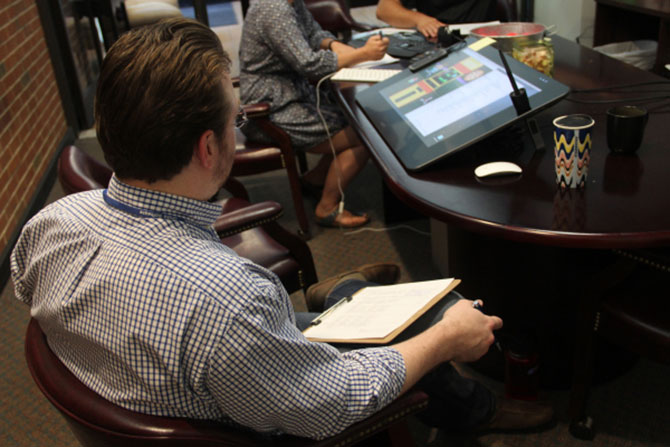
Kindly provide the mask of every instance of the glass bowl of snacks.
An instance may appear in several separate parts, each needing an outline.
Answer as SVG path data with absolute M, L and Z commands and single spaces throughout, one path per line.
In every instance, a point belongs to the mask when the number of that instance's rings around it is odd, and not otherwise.
M 530 45 L 541 41 L 544 37 L 547 30 L 545 26 L 541 24 L 524 22 L 510 22 L 483 26 L 471 30 L 471 34 L 481 38 L 486 37 L 493 38 L 496 42 L 495 47 L 500 50 L 511 54 L 514 47 L 524 45 Z
M 554 66 L 554 49 L 550 38 L 545 36 L 541 41 L 534 43 L 530 43 L 515 45 L 512 50 L 512 56 L 519 61 L 549 76 L 553 76 Z

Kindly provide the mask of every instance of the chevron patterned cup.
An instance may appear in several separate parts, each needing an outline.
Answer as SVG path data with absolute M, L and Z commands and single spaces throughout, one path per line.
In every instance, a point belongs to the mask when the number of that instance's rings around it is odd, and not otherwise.
M 595 122 L 592 117 L 584 114 L 574 114 L 559 117 L 554 120 L 554 143 L 556 182 L 562 188 L 581 188 L 585 186 L 587 177 L 592 142 L 591 132 Z

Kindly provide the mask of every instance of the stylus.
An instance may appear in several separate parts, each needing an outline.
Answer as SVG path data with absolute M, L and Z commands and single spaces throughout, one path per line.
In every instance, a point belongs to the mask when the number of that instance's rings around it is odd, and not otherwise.
M 514 91 L 515 95 L 520 95 L 521 93 L 517 85 L 511 70 L 508 64 L 504 54 L 501 50 L 498 50 L 505 69 L 509 79 Z
M 509 94 L 518 116 L 520 116 L 531 110 L 529 100 L 525 89 L 523 88 L 519 89 L 517 85 L 513 74 L 508 64 L 504 53 L 499 49 L 498 51 L 509 80 L 513 88 L 513 92 Z M 536 122 L 531 118 L 526 118 L 526 122 L 529 133 L 530 133 L 537 150 L 542 150 L 545 146 Z

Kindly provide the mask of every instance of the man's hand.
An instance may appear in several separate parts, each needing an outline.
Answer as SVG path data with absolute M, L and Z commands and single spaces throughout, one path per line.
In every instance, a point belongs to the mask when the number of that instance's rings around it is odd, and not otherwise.
M 379 0 L 377 8 L 377 17 L 392 26 L 400 28 L 415 28 L 431 41 L 436 41 L 438 29 L 445 24 L 434 18 L 421 12 L 408 9 L 402 5 L 401 0 Z
M 406 368 L 406 375 L 402 393 L 412 386 L 425 374 L 440 363 L 452 360 L 467 362 L 476 360 L 486 353 L 490 346 L 494 341 L 493 331 L 502 328 L 502 320 L 496 316 L 488 316 L 473 307 L 473 301 L 463 299 L 459 301 L 446 311 L 443 317 L 439 322 L 420 334 L 406 341 L 393 345 L 403 356 Z
M 422 33 L 426 38 L 432 41 L 436 41 L 438 33 L 439 28 L 447 25 L 433 17 L 419 13 L 417 13 L 416 23 L 416 27 L 418 31 Z
M 447 310 L 442 319 L 437 325 L 442 327 L 445 332 L 449 334 L 449 352 L 448 357 L 453 360 L 463 362 L 471 362 L 477 360 L 486 353 L 495 339 L 492 331 L 502 328 L 502 321 L 499 317 L 486 315 L 472 306 L 473 301 L 465 300 L 460 300 Z
M 385 37 L 378 35 L 373 35 L 368 39 L 366 43 L 362 48 L 365 54 L 366 60 L 378 60 L 384 57 L 389 44 L 389 39 Z

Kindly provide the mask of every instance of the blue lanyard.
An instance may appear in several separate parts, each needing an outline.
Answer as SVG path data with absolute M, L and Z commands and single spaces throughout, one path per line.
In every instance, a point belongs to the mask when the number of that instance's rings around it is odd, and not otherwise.
M 124 211 L 136 216 L 144 218 L 153 218 L 164 217 L 162 214 L 139 208 L 134 207 L 123 203 L 108 196 L 108 189 L 103 189 L 103 195 L 104 201 L 109 205 L 122 211 Z
M 138 217 L 145 218 L 159 218 L 169 220 L 174 220 L 186 223 L 192 225 L 186 218 L 174 215 L 166 214 L 152 211 L 131 206 L 114 199 L 108 195 L 108 190 L 104 188 L 103 193 L 104 201 L 109 205 L 117 209 L 131 214 Z M 210 226 L 206 231 L 209 235 L 210 232 L 216 236 L 214 229 Z M 205 230 L 196 224 L 195 227 L 201 230 Z

